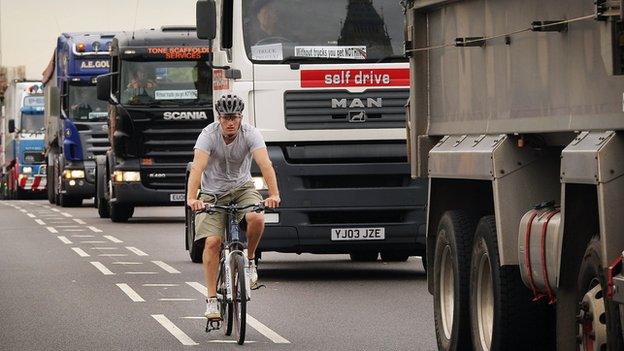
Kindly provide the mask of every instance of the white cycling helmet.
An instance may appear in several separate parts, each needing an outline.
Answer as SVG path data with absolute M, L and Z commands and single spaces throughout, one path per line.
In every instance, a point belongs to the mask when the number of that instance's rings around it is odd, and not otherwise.
M 217 101 L 215 107 L 216 110 L 219 115 L 228 114 L 242 113 L 244 109 L 244 103 L 241 98 L 234 94 L 229 93 L 221 96 Z

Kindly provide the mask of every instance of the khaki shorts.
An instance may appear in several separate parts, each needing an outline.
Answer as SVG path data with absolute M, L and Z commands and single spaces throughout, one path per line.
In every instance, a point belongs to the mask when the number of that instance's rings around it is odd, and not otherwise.
M 216 196 L 215 195 L 201 194 L 200 198 L 203 202 L 208 203 L 215 204 L 215 200 L 217 205 L 226 205 L 231 203 L 235 203 L 239 206 L 243 206 L 255 204 L 263 200 L 260 194 L 255 188 L 253 181 L 249 181 L 241 187 L 232 190 L 224 194 Z M 225 236 L 226 214 L 221 212 L 217 212 L 212 214 L 202 213 L 198 214 L 195 219 L 195 240 L 199 240 L 211 236 Z M 240 222 L 246 213 L 251 211 L 251 208 L 238 213 L 236 221 Z

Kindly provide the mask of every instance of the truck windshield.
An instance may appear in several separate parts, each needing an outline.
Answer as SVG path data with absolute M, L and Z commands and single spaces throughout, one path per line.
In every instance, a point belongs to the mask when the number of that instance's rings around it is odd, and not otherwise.
M 246 0 L 243 4 L 243 30 L 247 55 L 253 62 L 272 63 L 289 62 L 324 63 L 335 61 L 374 62 L 393 60 L 403 60 L 403 31 L 404 23 L 402 9 L 398 0 Z
M 212 99 L 211 89 L 212 85 L 211 76 L 211 70 L 203 61 L 157 61 L 151 62 L 123 61 L 121 72 L 121 103 L 131 105 L 161 105 L 165 106 L 180 105 L 206 105 L 211 103 Z
M 32 133 L 39 132 L 43 131 L 44 127 L 44 115 L 41 113 L 37 113 L 35 114 L 27 112 L 22 112 L 21 119 L 21 124 L 20 131 L 24 133 Z
M 107 120 L 107 103 L 103 101 L 97 100 L 97 91 L 95 85 L 70 85 L 69 90 L 69 116 L 73 121 L 88 122 L 99 122 Z

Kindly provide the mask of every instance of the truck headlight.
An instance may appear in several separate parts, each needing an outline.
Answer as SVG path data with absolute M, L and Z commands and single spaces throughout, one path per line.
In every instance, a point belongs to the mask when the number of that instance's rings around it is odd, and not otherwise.
M 115 182 L 137 182 L 141 181 L 140 172 L 136 171 L 114 171 L 113 176 Z
M 68 179 L 74 179 L 85 178 L 85 174 L 84 170 L 64 170 L 63 173 L 63 178 Z
M 22 173 L 27 174 L 33 173 L 32 172 L 32 167 L 28 166 L 26 166 L 22 168 Z
M 256 190 L 267 190 L 268 188 L 266 182 L 265 182 L 263 177 L 252 177 L 254 184 Z

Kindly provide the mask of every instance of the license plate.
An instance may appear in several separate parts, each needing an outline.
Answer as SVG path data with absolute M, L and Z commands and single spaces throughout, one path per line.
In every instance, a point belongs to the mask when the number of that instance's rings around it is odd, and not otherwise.
M 185 198 L 185 195 L 183 194 L 170 194 L 170 201 L 173 202 L 184 202 Z
M 382 228 L 331 228 L 331 240 L 334 241 L 363 240 L 385 240 L 385 228 L 381 227 Z

